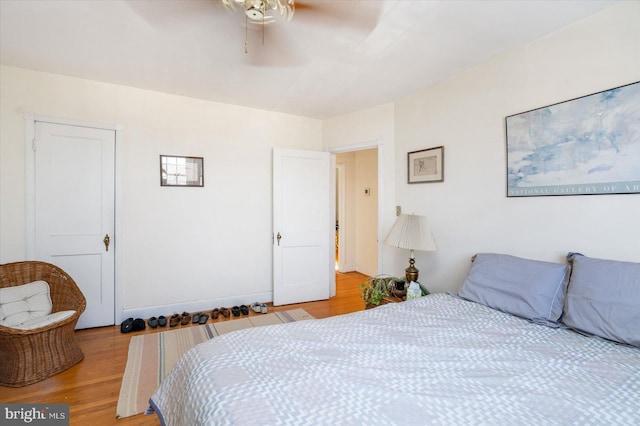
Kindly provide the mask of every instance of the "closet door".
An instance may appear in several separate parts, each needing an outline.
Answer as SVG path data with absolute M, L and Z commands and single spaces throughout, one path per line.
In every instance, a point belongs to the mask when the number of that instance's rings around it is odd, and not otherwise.
M 117 238 L 114 234 L 115 222 L 115 131 L 70 125 L 36 122 L 34 143 L 35 157 L 34 175 L 35 198 L 35 258 L 57 265 L 68 273 L 76 282 L 87 300 L 87 307 L 76 328 L 88 328 L 115 324 L 115 266 L 114 245 Z

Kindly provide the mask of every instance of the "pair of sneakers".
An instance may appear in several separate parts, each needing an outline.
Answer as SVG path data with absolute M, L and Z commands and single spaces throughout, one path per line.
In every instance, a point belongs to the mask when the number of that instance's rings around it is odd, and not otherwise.
M 261 313 L 264 314 L 268 312 L 268 308 L 266 304 L 264 303 L 255 302 L 255 303 L 251 305 L 252 310 L 257 313 Z
M 158 326 L 163 327 L 167 325 L 167 319 L 165 316 L 161 315 L 158 317 L 152 316 L 152 317 L 148 319 L 148 325 L 152 328 L 157 328 Z
M 144 320 L 140 318 L 132 319 L 134 318 L 128 318 L 121 323 L 121 333 L 127 333 L 133 331 L 140 331 L 145 329 L 146 327 Z
M 209 318 L 209 315 L 205 313 L 200 312 L 193 315 L 192 319 L 192 323 L 194 324 L 198 323 L 199 324 L 205 324 Z

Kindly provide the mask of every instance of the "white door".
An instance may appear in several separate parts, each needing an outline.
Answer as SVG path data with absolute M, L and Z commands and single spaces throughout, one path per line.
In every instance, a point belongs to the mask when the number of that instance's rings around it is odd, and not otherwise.
M 274 149 L 273 170 L 274 294 L 274 305 L 279 305 L 326 299 L 330 296 L 333 273 L 333 267 L 335 230 L 334 205 L 331 201 L 331 184 L 332 180 L 331 155 L 326 152 Z
M 86 328 L 115 324 L 114 298 L 115 294 L 114 219 L 115 131 L 68 125 L 37 122 L 35 129 L 35 258 L 60 266 L 75 280 L 87 301 L 87 307 L 76 328 Z

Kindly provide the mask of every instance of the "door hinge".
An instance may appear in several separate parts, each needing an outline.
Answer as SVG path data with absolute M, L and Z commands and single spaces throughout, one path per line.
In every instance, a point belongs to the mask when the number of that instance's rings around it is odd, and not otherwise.
M 32 150 L 35 151 L 36 151 L 36 140 L 34 137 L 32 140 Z

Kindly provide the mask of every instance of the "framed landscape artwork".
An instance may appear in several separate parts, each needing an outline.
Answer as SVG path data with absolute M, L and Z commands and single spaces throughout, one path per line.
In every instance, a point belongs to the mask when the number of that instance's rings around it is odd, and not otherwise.
M 444 182 L 444 146 L 437 147 L 411 152 L 408 153 L 408 183 Z
M 506 117 L 507 165 L 507 197 L 515 197 L 596 194 L 640 193 L 640 82 L 630 84 L 567 101 Z

